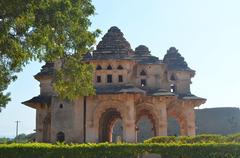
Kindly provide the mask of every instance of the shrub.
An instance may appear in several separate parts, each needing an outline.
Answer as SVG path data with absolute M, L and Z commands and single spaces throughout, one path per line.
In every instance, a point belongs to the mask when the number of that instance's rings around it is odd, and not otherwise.
M 100 144 L 54 144 L 56 145 L 48 144 L 40 144 L 35 143 L 31 144 L 0 144 L 0 158 L 137 158 L 144 154 L 149 153 L 153 153 L 160 154 L 164 158 L 240 158 L 240 144 L 236 143 L 205 143 L 183 144 L 171 143 L 165 144 L 161 143 L 143 144 L 110 144 L 106 143 Z
M 160 136 L 151 138 L 143 142 L 146 143 L 179 143 L 183 144 L 204 143 L 208 143 L 212 142 L 219 143 L 223 143 L 227 141 L 227 137 L 226 136 L 210 134 L 202 134 L 204 135 L 190 136 L 178 136 L 180 137 L 172 136 Z
M 235 133 L 237 134 L 233 134 L 228 136 L 226 141 L 229 142 L 238 142 L 239 144 L 240 140 L 240 133 Z

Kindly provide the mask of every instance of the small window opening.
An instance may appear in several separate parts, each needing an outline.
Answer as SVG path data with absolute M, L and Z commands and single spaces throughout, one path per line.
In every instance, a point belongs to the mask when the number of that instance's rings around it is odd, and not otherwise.
M 112 83 L 112 75 L 107 75 L 107 83 Z
M 172 74 L 170 78 L 170 80 L 175 81 L 176 79 L 174 75 Z
M 107 70 L 112 70 L 112 69 L 111 65 L 108 65 Z
M 174 84 L 171 84 L 170 86 L 171 90 L 170 90 L 173 94 L 176 90 L 176 88 Z
M 120 64 L 117 68 L 117 69 L 122 70 L 123 68 Z
M 121 75 L 118 76 L 118 81 L 121 82 L 123 82 L 123 76 Z
M 101 76 L 97 76 L 97 83 L 100 83 L 101 81 Z
M 59 107 L 61 110 L 63 108 L 63 104 L 60 104 Z
M 141 79 L 141 85 L 142 87 L 146 86 L 146 80 L 145 79 Z
M 99 64 L 96 68 L 96 70 L 101 70 L 102 68 Z
M 141 76 L 146 76 L 146 73 L 143 69 L 140 73 Z
M 58 134 L 57 132 L 57 142 L 64 142 L 65 140 L 65 134 L 63 132 L 59 132 Z

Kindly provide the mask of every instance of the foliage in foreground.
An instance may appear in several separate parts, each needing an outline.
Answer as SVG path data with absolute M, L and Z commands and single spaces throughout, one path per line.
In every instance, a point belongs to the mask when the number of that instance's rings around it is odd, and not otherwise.
M 29 134 L 25 135 L 27 134 L 20 134 L 14 138 L 13 139 L 4 137 L 2 138 L 0 138 L 0 144 L 4 144 L 19 143 L 27 143 L 34 142 L 36 135 L 36 133 L 33 133 Z
M 161 154 L 162 158 L 236 158 L 240 157 L 240 144 L 234 143 L 206 143 L 184 144 L 171 143 L 167 144 L 110 144 L 106 143 L 102 144 L 74 144 L 68 145 L 60 144 L 56 145 L 46 144 L 39 144 L 35 143 L 33 144 L 4 144 L 0 145 L 0 157 L 3 158 L 136 158 L 141 155 L 151 153 Z
M 228 136 L 213 134 L 205 134 L 193 136 L 177 136 L 179 137 L 173 136 L 160 136 L 154 137 L 144 141 L 144 143 L 176 143 L 185 144 L 202 143 L 240 143 L 240 133 L 236 133 L 238 134 L 226 135 Z
M 67 79 L 69 83 L 62 82 L 60 81 L 56 82 L 56 91 L 62 96 L 68 99 L 79 96 L 82 93 L 86 92 L 86 94 L 92 93 L 91 80 L 86 80 L 86 76 L 92 73 L 86 73 L 92 69 L 80 62 L 85 53 L 91 50 L 92 45 L 95 43 L 95 37 L 101 32 L 98 30 L 92 32 L 88 30 L 91 24 L 89 17 L 95 14 L 95 9 L 90 0 L 19 0 L 0 0 L 0 111 L 10 100 L 10 94 L 5 92 L 9 84 L 17 78 L 16 73 L 21 71 L 24 66 L 30 61 L 35 60 L 48 62 L 58 60 L 64 58 L 66 67 L 58 74 L 58 79 L 62 80 Z M 75 77 L 73 73 L 81 71 L 81 73 L 77 73 L 78 77 L 77 81 L 81 80 L 83 82 L 74 82 Z M 75 84 L 77 88 L 84 86 L 83 90 L 82 88 L 72 91 L 71 84 Z M 68 94 L 72 92 L 72 95 L 66 96 L 63 94 Z M 79 64 L 84 66 L 74 66 Z M 77 90 L 80 93 L 76 93 Z

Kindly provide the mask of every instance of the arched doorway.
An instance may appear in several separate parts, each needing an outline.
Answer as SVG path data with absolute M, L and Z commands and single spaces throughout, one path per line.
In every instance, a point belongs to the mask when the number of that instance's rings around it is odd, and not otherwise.
M 122 135 L 122 132 L 116 132 L 118 128 L 123 128 L 122 125 L 122 118 L 120 112 L 118 111 L 114 108 L 109 108 L 102 114 L 100 119 L 99 122 L 99 142 L 112 142 L 114 138 L 116 141 L 116 134 L 118 134 Z
M 184 112 L 178 111 L 168 111 L 168 135 L 172 135 L 183 136 L 187 135 L 187 117 L 182 113 Z
M 114 123 L 112 127 L 111 133 L 112 133 L 111 143 L 112 142 L 122 142 L 123 140 L 123 124 L 121 119 L 117 119 Z
M 147 139 L 154 137 L 156 134 L 155 130 L 154 121 L 151 119 L 150 119 L 148 115 L 142 115 L 137 122 L 137 142 L 142 142 Z
M 64 142 L 65 140 L 65 134 L 62 132 L 58 132 L 56 138 L 57 142 Z
M 168 136 L 180 136 L 180 127 L 179 123 L 175 117 L 169 116 L 167 122 L 168 120 L 168 125 L 167 132 Z

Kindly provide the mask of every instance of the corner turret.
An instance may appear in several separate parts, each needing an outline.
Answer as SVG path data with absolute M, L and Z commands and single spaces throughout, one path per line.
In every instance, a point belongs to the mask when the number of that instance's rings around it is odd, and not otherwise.
M 170 47 L 167 51 L 166 55 L 164 57 L 163 62 L 167 65 L 168 71 L 167 75 L 170 83 L 169 87 L 171 91 L 172 92 L 173 92 L 180 95 L 190 95 L 191 93 L 190 89 L 191 79 L 195 75 L 195 71 L 189 68 L 187 63 L 175 47 Z

